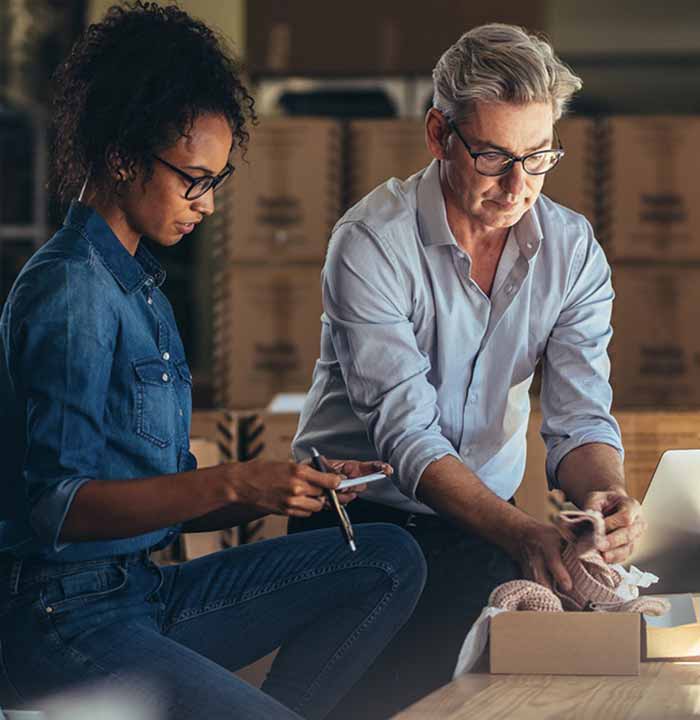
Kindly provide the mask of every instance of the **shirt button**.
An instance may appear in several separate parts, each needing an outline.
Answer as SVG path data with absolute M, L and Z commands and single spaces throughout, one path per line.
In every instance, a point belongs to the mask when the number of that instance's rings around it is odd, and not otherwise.
M 153 301 L 152 297 L 149 296 L 147 299 L 147 303 L 150 305 L 152 305 Z
M 528 249 L 532 249 L 533 248 L 533 244 L 532 242 L 528 242 L 527 241 L 526 246 Z
M 508 285 L 506 288 L 506 292 L 507 294 L 511 294 L 512 293 L 514 289 L 514 285 Z
M 167 351 L 162 354 L 163 359 L 167 361 L 170 359 L 170 355 Z
M 47 607 L 46 608 L 46 613 L 50 613 L 49 614 L 53 613 L 54 610 L 53 607 L 49 606 Z
M 179 411 L 179 415 L 182 417 L 184 414 L 182 409 L 180 407 Z
M 471 455 L 472 451 L 473 450 L 469 447 L 467 447 L 464 451 L 464 455 L 468 456 Z
M 164 382 L 168 382 L 169 378 L 169 376 L 167 373 L 163 373 L 162 376 L 163 383 Z

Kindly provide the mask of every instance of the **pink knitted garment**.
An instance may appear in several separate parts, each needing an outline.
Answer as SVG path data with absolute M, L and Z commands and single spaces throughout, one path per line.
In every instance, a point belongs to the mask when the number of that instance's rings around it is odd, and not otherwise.
M 507 610 L 530 610 L 548 612 L 593 610 L 639 612 L 651 615 L 662 615 L 670 609 L 670 605 L 666 599 L 645 596 L 625 601 L 615 591 L 623 581 L 620 574 L 607 564 L 600 552 L 595 549 L 597 538 L 605 534 L 604 519 L 600 513 L 593 511 L 562 511 L 554 520 L 566 543 L 562 556 L 563 562 L 572 579 L 573 589 L 565 592 L 555 584 L 553 591 L 541 584 L 526 580 L 516 580 L 505 583 L 494 589 L 489 598 L 489 605 Z

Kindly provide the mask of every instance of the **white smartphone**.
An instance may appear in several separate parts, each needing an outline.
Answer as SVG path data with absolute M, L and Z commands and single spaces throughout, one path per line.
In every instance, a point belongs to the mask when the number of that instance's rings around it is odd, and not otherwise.
M 378 472 L 363 476 L 342 480 L 336 490 L 340 491 L 360 485 L 373 482 L 384 479 L 387 477 L 384 473 Z

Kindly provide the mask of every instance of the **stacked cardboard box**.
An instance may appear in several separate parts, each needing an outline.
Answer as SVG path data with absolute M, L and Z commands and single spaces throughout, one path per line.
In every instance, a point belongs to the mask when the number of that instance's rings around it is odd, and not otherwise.
M 700 268 L 649 263 L 630 265 L 620 262 L 613 265 L 613 281 L 616 293 L 613 315 L 614 336 L 611 345 L 612 379 L 617 406 L 678 407 L 697 406 L 700 402 L 700 337 L 696 331 L 700 324 Z
M 699 324 L 698 295 L 700 284 L 700 209 L 695 168 L 700 160 L 700 117 L 649 116 L 645 117 L 616 117 L 608 120 L 609 153 L 605 156 L 608 162 L 609 188 L 604 220 L 609 234 L 609 254 L 613 262 L 613 281 L 617 296 L 613 316 L 614 337 L 611 347 L 613 387 L 617 406 L 683 407 L 700 404 L 700 346 L 695 329 Z
M 612 117 L 608 122 L 609 154 L 599 162 L 608 162 L 607 172 L 610 179 L 608 204 L 610 232 L 610 255 L 613 260 L 677 261 L 700 260 L 700 207 L 698 196 L 696 167 L 700 159 L 700 116 L 657 116 L 635 117 Z
M 349 138 L 347 188 L 348 205 L 354 204 L 376 187 L 392 177 L 404 179 L 428 165 L 433 158 L 426 145 L 425 138 L 425 128 L 423 119 L 383 119 L 379 120 L 357 120 L 349 122 Z
M 322 309 L 320 284 L 321 260 L 312 264 L 264 265 L 233 264 L 226 273 L 225 294 L 218 308 L 216 343 L 217 380 L 220 403 L 241 408 L 263 407 L 277 393 L 284 391 L 306 391 L 310 385 L 313 369 L 319 352 L 320 334 L 320 320 Z
M 214 315 L 214 359 L 217 402 L 225 407 L 264 407 L 275 393 L 285 390 L 307 390 L 318 351 L 320 332 L 320 272 L 330 231 L 341 211 L 341 130 L 339 122 L 317 118 L 264 118 L 251 134 L 247 158 L 240 160 L 234 178 L 221 190 L 217 237 Z
M 566 154 L 556 168 L 547 175 L 543 191 L 547 196 L 564 206 L 582 214 L 595 226 L 596 222 L 597 189 L 598 185 L 596 174 L 597 167 L 595 161 L 598 148 L 598 124 L 593 119 L 581 117 L 571 117 L 560 120 L 557 124 L 557 131 Z

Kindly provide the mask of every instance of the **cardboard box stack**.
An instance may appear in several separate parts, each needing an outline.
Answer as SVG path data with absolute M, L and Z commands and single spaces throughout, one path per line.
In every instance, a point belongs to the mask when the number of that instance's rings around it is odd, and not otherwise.
M 557 122 L 557 131 L 566 154 L 556 168 L 546 176 L 543 192 L 553 200 L 570 209 L 583 214 L 595 228 L 596 224 L 598 183 L 597 179 L 596 150 L 599 140 L 598 123 L 591 118 L 579 117 L 567 117 Z
M 403 119 L 356 120 L 349 122 L 349 138 L 347 188 L 348 205 L 354 204 L 376 187 L 393 176 L 403 180 L 428 165 L 433 159 L 425 143 L 424 122 L 422 118 L 407 118 Z
M 214 325 L 216 396 L 220 406 L 240 408 L 264 407 L 276 392 L 308 389 L 319 345 L 321 308 L 320 273 L 330 232 L 341 211 L 341 130 L 339 122 L 317 118 L 264 118 L 252 133 L 246 160 L 240 160 L 233 179 L 220 192 L 221 211 L 216 230 L 216 263 Z
M 613 316 L 614 337 L 611 346 L 613 366 L 612 378 L 617 406 L 689 407 L 700 404 L 700 347 L 694 331 L 699 319 L 697 289 L 700 285 L 700 209 L 695 168 L 700 159 L 700 117 L 649 116 L 645 117 L 615 117 L 607 121 L 608 151 L 601 162 L 608 161 L 609 190 L 603 218 L 609 240 L 608 252 L 613 264 L 613 281 L 617 296 Z

